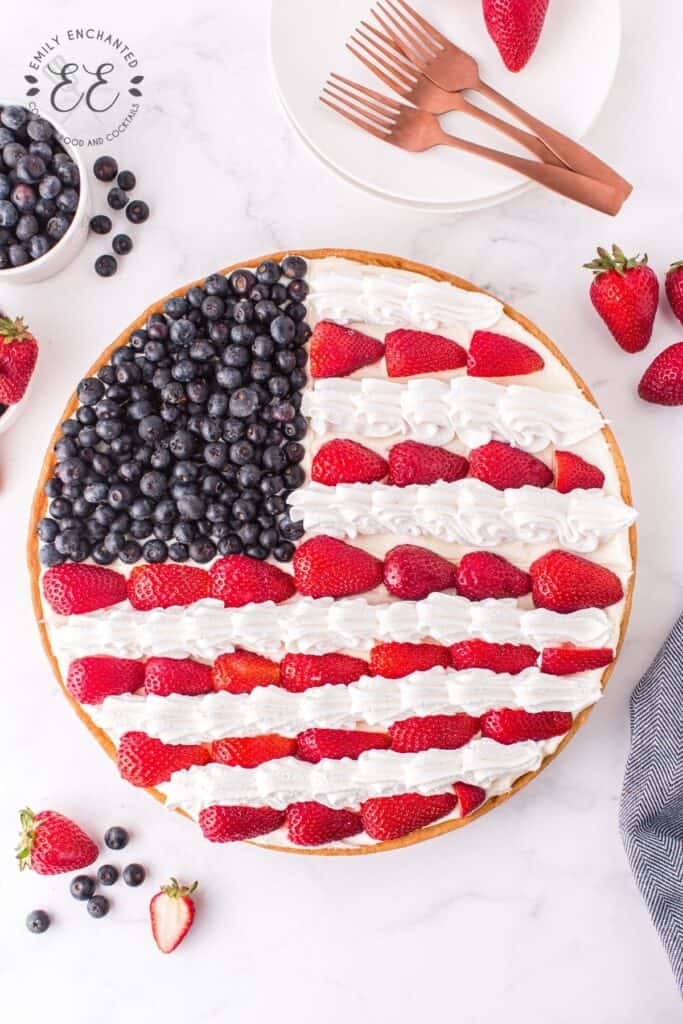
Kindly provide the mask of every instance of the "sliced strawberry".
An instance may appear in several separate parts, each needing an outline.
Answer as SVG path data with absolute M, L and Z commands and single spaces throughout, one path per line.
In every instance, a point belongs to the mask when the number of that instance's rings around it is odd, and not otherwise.
M 459 802 L 461 817 L 466 817 L 479 807 L 483 803 L 486 798 L 486 791 L 482 788 L 478 786 L 461 782 L 455 782 L 454 787 Z
M 311 373 L 314 378 L 344 377 L 363 367 L 379 361 L 384 354 L 384 344 L 377 339 L 348 327 L 328 321 L 320 321 L 314 329 L 310 341 L 310 363 Z
M 472 639 L 453 644 L 450 648 L 452 662 L 455 669 L 461 671 L 475 668 L 488 669 L 496 673 L 518 674 L 525 669 L 533 666 L 538 662 L 539 653 L 529 645 L 497 644 L 478 639 Z
M 20 811 L 21 832 L 16 854 L 20 870 L 28 868 L 41 875 L 51 875 L 78 870 L 91 864 L 98 857 L 98 848 L 94 841 L 73 821 L 60 813 L 50 810 L 35 813 L 27 807 Z
M 147 564 L 134 567 L 128 581 L 128 597 L 133 607 L 139 610 L 149 610 L 157 608 L 184 607 L 208 596 L 209 578 L 207 571 L 196 567 L 174 564 L 165 564 L 161 565 Z
M 191 927 L 194 918 L 195 908 L 191 895 L 197 889 L 197 881 L 189 886 L 181 886 L 174 877 L 150 900 L 150 919 L 154 939 L 161 952 L 169 953 L 176 949 Z
M 614 659 L 614 652 L 611 648 L 593 649 L 582 649 L 570 647 L 560 647 L 558 648 L 544 648 L 541 657 L 541 671 L 548 674 L 562 676 L 607 667 Z
M 136 660 L 119 658 L 104 656 L 87 656 L 76 659 L 69 665 L 66 681 L 66 686 L 70 694 L 78 701 L 85 704 L 99 704 L 108 696 L 131 693 L 141 688 L 144 682 L 144 664 Z
M 437 666 L 450 667 L 450 659 L 448 649 L 437 644 L 427 643 L 408 643 L 390 642 L 377 645 L 370 652 L 370 670 L 372 674 L 386 678 L 400 678 L 416 671 L 426 671 Z
M 371 749 L 387 749 L 390 744 L 389 738 L 386 734 L 362 730 L 311 728 L 297 735 L 297 756 L 304 761 L 316 763 L 324 759 L 332 759 L 336 760 L 347 757 L 355 760 L 364 752 Z
M 567 493 L 576 489 L 602 488 L 605 481 L 604 473 L 598 467 L 591 464 L 572 452 L 555 450 L 556 476 L 556 490 L 561 493 Z
M 254 768 L 267 761 L 289 756 L 295 756 L 297 749 L 297 741 L 277 734 L 266 734 L 252 737 L 226 738 L 213 742 L 211 747 L 212 759 L 217 762 L 232 766 L 238 766 L 246 768 Z
M 199 695 L 213 691 L 211 666 L 187 658 L 181 659 L 162 657 L 151 657 L 146 662 L 144 668 L 144 686 L 146 693 L 164 696 L 174 693 L 189 695 Z
M 322 445 L 313 458 L 311 469 L 311 480 L 330 487 L 340 483 L 370 483 L 382 480 L 387 476 L 389 467 L 385 459 L 376 452 L 357 442 L 346 439 L 333 439 Z
M 455 794 L 449 793 L 433 796 L 423 796 L 414 792 L 401 795 L 386 797 L 372 798 L 364 802 L 361 807 L 361 816 L 365 830 L 374 840 L 385 841 L 401 837 L 426 826 L 449 814 L 454 810 L 457 800 Z
M 328 536 L 316 536 L 302 543 L 296 550 L 293 561 L 294 577 L 297 589 L 304 595 L 315 597 L 344 597 L 370 590 L 382 583 L 382 562 L 366 552 L 342 541 Z
M 404 719 L 391 725 L 388 730 L 391 738 L 391 749 L 400 753 L 415 752 L 432 749 L 457 749 L 467 744 L 480 730 L 479 718 L 461 713 L 452 715 L 436 715 Z
M 554 711 L 533 713 L 518 709 L 505 708 L 486 712 L 481 718 L 481 735 L 506 745 L 524 741 L 539 741 L 564 734 L 571 728 L 573 720 L 571 713 Z
M 43 596 L 55 613 L 62 615 L 81 614 L 111 606 L 126 599 L 126 578 L 121 574 L 107 568 L 79 563 L 68 563 L 48 568 L 42 579 Z
M 285 820 L 285 812 L 269 807 L 252 807 L 240 805 L 212 805 L 200 811 L 199 824 L 205 838 L 212 842 L 228 842 L 246 840 L 270 833 L 281 827 Z
M 392 377 L 404 377 L 421 374 L 457 369 L 467 365 L 467 352 L 456 342 L 440 335 L 409 329 L 399 329 L 388 333 L 385 338 L 387 376 Z
M 553 471 L 541 460 L 504 442 L 492 441 L 470 452 L 470 476 L 480 480 L 499 490 L 529 485 L 542 488 L 553 483 Z
M 544 554 L 530 566 L 533 600 L 536 607 L 563 613 L 571 612 L 590 607 L 604 608 L 621 600 L 623 596 L 623 588 L 619 579 L 611 570 L 572 553 L 557 549 Z
M 528 345 L 503 335 L 488 331 L 479 330 L 474 333 L 470 345 L 467 366 L 467 375 L 478 377 L 504 377 L 530 374 L 542 370 L 545 364 L 541 355 Z
M 408 440 L 394 444 L 388 455 L 389 473 L 388 483 L 402 488 L 413 484 L 429 485 L 438 481 L 453 482 L 466 476 L 469 468 L 468 460 L 462 456 L 439 447 Z
M 531 579 L 528 573 L 524 572 L 502 557 L 489 552 L 478 551 L 465 554 L 458 565 L 456 583 L 458 593 L 472 601 L 478 601 L 489 598 L 516 598 L 531 592 Z
M 308 689 L 328 684 L 348 684 L 371 672 L 365 660 L 351 656 L 337 653 L 329 653 L 324 655 L 290 654 L 285 655 L 280 664 L 280 681 L 283 688 L 291 692 L 302 692 Z
M 280 681 L 280 667 L 277 663 L 258 654 L 243 650 L 221 655 L 215 661 L 212 671 L 213 688 L 218 691 L 223 690 L 235 694 L 250 693 L 255 687 L 277 685 Z
M 307 801 L 290 804 L 286 809 L 286 820 L 289 840 L 297 846 L 317 846 L 339 841 L 362 832 L 363 826 L 361 815 L 345 809 L 338 810 L 333 809 L 314 801 Z
M 384 568 L 384 583 L 390 593 L 399 598 L 409 600 L 419 600 L 426 597 L 432 592 L 447 590 L 456 586 L 456 566 L 444 558 L 429 550 L 415 545 L 404 544 L 394 547 L 385 555 Z
M 286 600 L 293 595 L 296 590 L 292 576 L 272 564 L 241 554 L 237 554 L 221 558 L 214 562 L 209 572 L 209 592 L 211 597 L 221 600 L 226 607 L 240 607 L 250 603 L 260 603 L 268 601 L 279 603 Z
M 210 759 L 208 750 L 200 744 L 167 744 L 142 732 L 132 731 L 124 734 L 121 739 L 117 753 L 117 766 L 122 777 L 134 786 L 149 787 L 169 780 L 173 773 L 197 765 L 207 764 Z

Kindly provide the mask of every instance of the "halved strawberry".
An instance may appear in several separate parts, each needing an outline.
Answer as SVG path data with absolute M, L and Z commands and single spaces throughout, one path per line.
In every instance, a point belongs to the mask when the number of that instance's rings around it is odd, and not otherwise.
M 503 377 L 529 374 L 542 370 L 545 364 L 541 355 L 528 345 L 504 335 L 488 331 L 479 330 L 474 333 L 470 345 L 467 366 L 467 375 L 481 377 Z
M 337 760 L 343 758 L 357 759 L 364 752 L 371 749 L 387 749 L 391 743 L 387 734 L 353 729 L 337 729 L 311 728 L 297 735 L 297 756 L 302 760 L 312 763 L 317 763 L 325 758 Z
M 431 550 L 414 545 L 405 544 L 394 547 L 386 554 L 384 564 L 384 583 L 390 593 L 399 598 L 409 600 L 419 600 L 426 597 L 432 592 L 447 590 L 456 586 L 456 566 Z
M 450 667 L 450 659 L 448 649 L 440 645 L 431 643 L 410 643 L 390 642 L 376 645 L 370 652 L 370 670 L 372 674 L 386 678 L 400 678 L 416 671 L 425 671 L 437 666 Z
M 559 493 L 566 493 L 578 489 L 602 488 L 605 481 L 605 475 L 598 467 L 591 464 L 572 452 L 555 450 L 556 476 L 556 488 Z
M 250 693 L 255 687 L 277 685 L 280 681 L 280 665 L 261 655 L 244 650 L 219 655 L 212 668 L 212 680 L 213 688 L 218 691 L 223 690 L 235 694 Z
M 401 837 L 426 826 L 444 817 L 453 811 L 458 800 L 453 792 L 434 796 L 423 796 L 414 792 L 400 795 L 367 799 L 361 806 L 361 816 L 365 830 L 374 840 L 385 841 Z
M 479 807 L 483 803 L 486 798 L 486 791 L 482 788 L 478 786 L 461 782 L 455 782 L 454 787 L 459 802 L 461 817 L 466 817 Z
M 323 535 L 314 537 L 302 543 L 296 550 L 293 561 L 294 577 L 297 589 L 304 595 L 315 597 L 343 597 L 364 592 L 378 586 L 382 581 L 382 562 L 366 552 L 335 538 Z
M 453 482 L 466 476 L 469 468 L 469 461 L 462 456 L 439 447 L 408 440 L 393 445 L 388 454 L 389 476 L 388 483 L 398 487 L 403 487 L 414 484 L 428 485 L 438 481 Z
M 150 900 L 150 917 L 153 936 L 160 951 L 169 953 L 176 949 L 187 933 L 194 919 L 195 909 L 191 896 L 198 886 L 196 881 L 189 886 L 182 886 L 174 877 Z
M 313 378 L 344 377 L 363 367 L 376 362 L 384 356 L 384 344 L 379 340 L 361 332 L 330 321 L 320 321 L 314 329 L 310 341 L 310 367 Z
M 212 759 L 217 762 L 232 766 L 238 766 L 246 768 L 254 768 L 265 762 L 284 757 L 296 755 L 297 747 L 297 741 L 277 734 L 264 734 L 258 736 L 234 738 L 230 737 L 213 742 L 211 746 Z
M 213 688 L 211 666 L 187 658 L 179 659 L 164 657 L 150 657 L 146 662 L 144 668 L 144 686 L 146 693 L 164 696 L 174 693 L 189 695 L 198 695 L 211 692 Z
M 389 727 L 389 734 L 391 738 L 391 749 L 399 753 L 414 752 L 432 749 L 457 749 L 467 744 L 480 730 L 479 719 L 464 713 L 450 715 L 434 715 L 422 717 L 413 717 L 396 722 Z
M 573 720 L 572 715 L 568 712 L 549 711 L 533 713 L 520 709 L 503 708 L 486 712 L 481 718 L 481 735 L 506 745 L 529 740 L 538 741 L 565 734 L 571 727 Z
M 207 571 L 196 567 L 174 564 L 145 564 L 133 568 L 128 581 L 128 597 L 133 607 L 139 610 L 149 610 L 157 608 L 183 607 L 207 597 L 209 588 L 209 577 Z
M 271 564 L 240 553 L 221 558 L 214 562 L 209 572 L 209 593 L 211 597 L 221 600 L 226 607 L 240 607 L 250 603 L 261 603 L 267 601 L 278 603 L 286 600 L 294 594 L 296 588 L 292 576 Z
M 593 649 L 584 649 L 569 647 L 560 647 L 558 648 L 545 648 L 542 653 L 540 666 L 542 672 L 549 674 L 560 676 L 602 668 L 610 664 L 614 659 L 614 652 L 611 648 Z
M 306 801 L 290 804 L 286 810 L 286 820 L 289 840 L 297 846 L 318 846 L 342 840 L 363 831 L 363 824 L 360 814 L 344 809 L 332 809 L 315 801 Z
M 98 846 L 74 821 L 54 810 L 47 810 L 35 813 L 28 807 L 20 811 L 21 832 L 16 852 L 20 870 L 29 868 L 40 875 L 51 875 L 78 870 L 91 864 L 98 856 Z
M 111 606 L 126 599 L 126 579 L 122 574 L 107 568 L 79 563 L 67 563 L 49 568 L 42 577 L 43 596 L 55 613 L 62 615 L 81 614 Z
M 555 549 L 538 558 L 530 567 L 533 600 L 536 607 L 563 613 L 571 612 L 590 607 L 604 608 L 621 600 L 623 596 L 623 588 L 619 579 L 611 570 L 572 553 Z
M 553 472 L 543 461 L 532 455 L 503 442 L 492 441 L 470 452 L 470 476 L 480 480 L 497 489 L 516 488 L 527 485 L 543 488 L 553 483 Z
M 427 373 L 451 370 L 465 366 L 467 362 L 467 352 L 456 342 L 443 336 L 413 329 L 398 329 L 388 333 L 385 338 L 385 354 L 388 377 L 403 377 Z
M 451 657 L 454 668 L 461 671 L 475 668 L 488 669 L 496 673 L 518 674 L 525 669 L 537 664 L 539 652 L 529 645 L 502 644 L 492 643 L 479 639 L 470 639 L 453 644 L 450 648 Z
M 528 573 L 524 572 L 502 557 L 489 552 L 477 551 L 464 555 L 457 567 L 456 584 L 458 593 L 472 601 L 478 601 L 489 598 L 516 598 L 531 592 L 531 579 Z
M 285 654 L 280 664 L 280 681 L 283 688 L 291 692 L 302 692 L 308 689 L 328 684 L 334 685 L 351 683 L 370 672 L 369 664 L 363 659 L 337 653 L 330 653 L 322 655 L 296 654 Z
M 281 827 L 285 820 L 285 812 L 269 807 L 253 807 L 241 805 L 212 805 L 200 811 L 198 821 L 204 837 L 213 842 L 226 842 L 246 840 L 270 833 Z
M 144 664 L 138 660 L 101 656 L 87 656 L 75 659 L 70 663 L 66 680 L 66 686 L 70 694 L 78 701 L 85 704 L 99 704 L 108 696 L 131 693 L 141 688 L 144 682 Z
M 169 780 L 173 773 L 197 765 L 208 764 L 210 757 L 207 748 L 199 744 L 167 744 L 142 732 L 132 731 L 122 735 L 117 754 L 117 766 L 122 777 L 134 786 L 149 787 Z
M 331 440 L 322 445 L 313 458 L 311 469 L 311 480 L 329 486 L 333 486 L 339 483 L 369 483 L 379 481 L 387 477 L 389 466 L 384 458 L 366 446 L 354 441 L 340 438 Z

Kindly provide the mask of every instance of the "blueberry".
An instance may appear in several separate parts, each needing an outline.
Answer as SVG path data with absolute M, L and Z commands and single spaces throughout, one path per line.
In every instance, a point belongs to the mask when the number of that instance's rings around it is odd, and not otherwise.
M 109 233 L 112 228 L 112 222 L 109 216 L 103 214 L 99 214 L 92 217 L 90 221 L 90 228 L 94 233 L 102 235 Z
M 281 541 L 277 546 L 273 547 L 272 552 L 273 556 L 277 561 L 284 562 L 289 562 L 293 557 L 295 550 L 294 545 L 288 541 Z
M 192 542 L 189 547 L 189 553 L 191 558 L 198 563 L 205 563 L 210 561 L 215 557 L 216 551 L 216 546 L 208 537 L 202 537 Z
M 55 547 L 51 544 L 42 545 L 39 551 L 39 560 L 41 564 L 49 568 L 50 567 L 61 564 L 65 561 L 65 556 L 59 553 Z
M 56 167 L 56 173 L 62 183 L 69 187 L 77 188 L 79 185 L 80 177 L 77 165 L 68 158 Z
M 37 524 L 37 533 L 40 540 L 47 542 L 53 541 L 59 532 L 59 526 L 54 520 L 48 517 L 42 517 Z
M 109 849 L 116 850 L 121 850 L 128 844 L 129 838 L 129 834 L 126 829 L 120 826 L 112 826 L 105 832 L 104 839 L 105 844 Z
M 104 182 L 110 182 L 116 177 L 118 170 L 118 166 L 117 162 L 113 157 L 107 156 L 101 156 L 94 162 L 93 169 L 93 173 L 98 180 Z
M 69 219 L 62 214 L 57 214 L 48 220 L 46 227 L 46 232 L 49 237 L 56 241 L 62 238 L 67 231 L 70 225 Z
M 222 297 L 215 295 L 208 295 L 203 300 L 200 308 L 204 317 L 209 320 L 218 320 L 225 314 L 225 303 Z
M 37 197 L 35 189 L 29 184 L 20 184 L 16 185 L 12 191 L 11 200 L 20 213 L 29 213 L 34 210 L 37 202 Z
M 102 544 L 98 544 L 93 548 L 92 555 L 93 561 L 97 564 L 103 566 L 111 565 L 115 558 L 115 554 L 107 550 L 107 548 Z
M 125 883 L 130 886 L 137 887 L 145 880 L 146 874 L 145 868 L 140 863 L 131 863 L 124 868 L 123 873 L 123 878 Z
M 15 169 L 19 161 L 27 152 L 24 146 L 17 142 L 10 142 L 3 147 L 2 154 L 2 158 L 5 164 L 8 168 Z
M 133 250 L 133 242 L 129 235 L 123 233 L 115 235 L 112 241 L 112 247 L 115 253 L 119 255 L 127 255 Z
M 26 920 L 26 926 L 29 931 L 38 934 L 43 933 L 50 927 L 50 917 L 44 910 L 34 910 L 27 915 Z
M 144 222 L 148 219 L 150 212 L 148 204 L 141 200 L 134 200 L 126 205 L 126 216 L 129 221 L 134 224 L 139 224 Z
M 94 265 L 96 273 L 100 276 L 105 277 L 110 277 L 115 274 L 118 266 L 115 257 L 105 253 L 97 258 Z
M 252 520 L 256 514 L 256 506 L 254 502 L 244 498 L 239 498 L 232 504 L 232 513 L 235 519 L 240 522 L 248 522 Z
M 11 182 L 8 176 L 4 173 L 0 173 L 0 200 L 6 200 L 10 196 L 11 188 Z
M 46 119 L 39 117 L 32 117 L 26 126 L 26 130 L 29 138 L 38 143 L 46 143 L 53 137 L 54 131 L 53 126 Z
M 118 174 L 117 181 L 118 186 L 125 191 L 130 191 L 134 189 L 136 185 L 136 178 L 132 171 L 124 170 Z
M 295 278 L 288 286 L 288 295 L 294 302 L 298 304 L 302 303 L 307 296 L 309 291 L 308 284 L 302 279 Z
M 108 900 L 104 895 L 98 894 L 91 897 L 87 903 L 87 909 L 89 914 L 94 918 L 102 918 L 108 913 L 110 905 Z
M 138 429 L 138 433 L 143 441 L 153 444 L 157 444 L 164 435 L 164 423 L 160 416 L 153 414 L 144 417 L 140 422 Z
M 27 249 L 21 244 L 17 243 L 10 246 L 8 251 L 10 264 L 14 267 L 25 265 L 29 260 L 29 255 Z
M 223 297 L 228 296 L 229 288 L 228 280 L 220 272 L 209 276 L 204 283 L 204 289 L 207 294 L 219 295 Z
M 255 318 L 261 323 L 268 324 L 278 317 L 280 311 L 275 303 L 270 300 L 262 300 L 255 303 L 254 310 Z
M 169 558 L 174 562 L 185 562 L 189 557 L 189 550 L 187 546 L 181 543 L 175 542 L 168 546 L 168 550 Z
M 289 255 L 282 260 L 281 269 L 284 276 L 291 279 L 300 279 L 305 276 L 307 269 L 307 263 L 301 256 Z
M 61 210 L 68 213 L 73 213 L 77 208 L 79 200 L 79 193 L 73 188 L 65 188 L 56 198 L 57 207 Z
M 162 563 L 168 558 L 168 550 L 167 545 L 162 541 L 157 539 L 148 541 L 143 548 L 143 556 L 145 560 L 151 563 Z
M 7 200 L 0 200 L 0 227 L 13 228 L 16 224 L 19 218 L 19 213 L 13 203 Z
M 245 347 L 234 344 L 229 344 L 224 350 L 222 358 L 225 365 L 232 368 L 244 368 L 249 362 L 249 350 Z
M 121 189 L 117 187 L 113 187 L 107 194 L 107 202 L 110 207 L 115 210 L 121 210 L 125 208 L 128 202 L 128 198 L 125 192 Z
M 0 112 L 0 122 L 3 126 L 12 131 L 17 131 L 23 127 L 27 122 L 29 118 L 29 113 L 27 109 L 21 106 L 15 105 L 7 105 Z
M 178 512 L 182 518 L 196 521 L 202 518 L 205 512 L 206 504 L 203 498 L 195 494 L 184 494 L 177 501 Z
M 256 279 L 254 275 L 250 270 L 241 269 L 232 272 L 229 279 L 230 288 L 236 296 L 240 297 L 246 295 L 254 285 L 256 283 Z
M 243 548 L 242 542 L 237 534 L 233 533 L 220 541 L 218 547 L 219 553 L 224 556 L 232 554 L 238 554 L 242 552 Z
M 286 345 L 293 341 L 296 333 L 296 323 L 289 317 L 283 314 L 274 318 L 270 324 L 270 334 L 277 345 Z
M 242 382 L 242 375 L 239 369 L 232 367 L 220 367 L 216 372 L 216 383 L 227 390 L 233 390 L 239 387 Z
M 132 564 L 140 560 L 141 554 L 141 545 L 135 540 L 130 540 L 125 542 L 118 553 L 121 560 L 127 564 Z
M 173 322 L 169 330 L 169 336 L 171 340 L 178 345 L 183 346 L 190 345 L 197 335 L 197 330 L 195 324 L 187 318 L 181 318 Z
M 95 882 L 92 877 L 85 875 L 78 875 L 73 878 L 70 884 L 70 891 L 72 896 L 79 901 L 89 900 L 93 895 L 95 891 Z
M 289 380 L 285 377 L 280 375 L 276 375 L 271 377 L 268 383 L 268 389 L 271 395 L 281 398 L 285 396 L 289 393 L 290 387 Z
M 280 268 L 276 262 L 272 260 L 265 260 L 257 268 L 255 274 L 256 278 L 259 282 L 268 285 L 276 284 L 280 278 Z
M 97 871 L 97 878 L 100 884 L 107 886 L 115 884 L 119 877 L 119 871 L 115 866 L 106 864 L 100 866 Z
M 231 416 L 241 418 L 245 418 L 249 416 L 255 411 L 259 404 L 257 392 L 250 388 L 240 388 L 231 395 L 229 402 L 229 411 Z
M 32 260 L 40 259 L 49 250 L 50 246 L 48 239 L 43 234 L 36 234 L 29 240 L 28 249 L 29 254 Z
M 129 507 L 133 498 L 133 491 L 131 487 L 124 483 L 112 485 L 109 489 L 107 499 L 110 506 L 116 511 L 120 511 Z

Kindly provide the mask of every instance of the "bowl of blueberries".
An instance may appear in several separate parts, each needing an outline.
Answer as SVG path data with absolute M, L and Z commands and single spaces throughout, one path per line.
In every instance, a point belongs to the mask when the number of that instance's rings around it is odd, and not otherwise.
M 52 276 L 70 263 L 83 246 L 88 236 L 89 210 L 89 194 L 87 172 L 80 153 L 60 140 L 65 136 L 59 125 L 38 111 L 0 98 L 0 283 L 34 283 Z

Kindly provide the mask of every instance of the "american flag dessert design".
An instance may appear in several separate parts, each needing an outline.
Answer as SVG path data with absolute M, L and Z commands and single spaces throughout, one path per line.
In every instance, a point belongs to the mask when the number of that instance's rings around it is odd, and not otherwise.
M 626 627 L 634 570 L 634 512 L 618 447 L 602 415 L 560 353 L 536 328 L 492 297 L 437 271 L 370 254 L 321 252 L 278 256 L 212 276 L 152 307 L 80 383 L 48 457 L 35 506 L 31 552 L 37 610 L 47 648 L 66 691 L 131 784 L 146 787 L 193 818 L 210 841 L 251 840 L 271 847 L 327 853 L 367 852 L 407 844 L 457 827 L 514 792 L 573 734 L 602 693 Z

